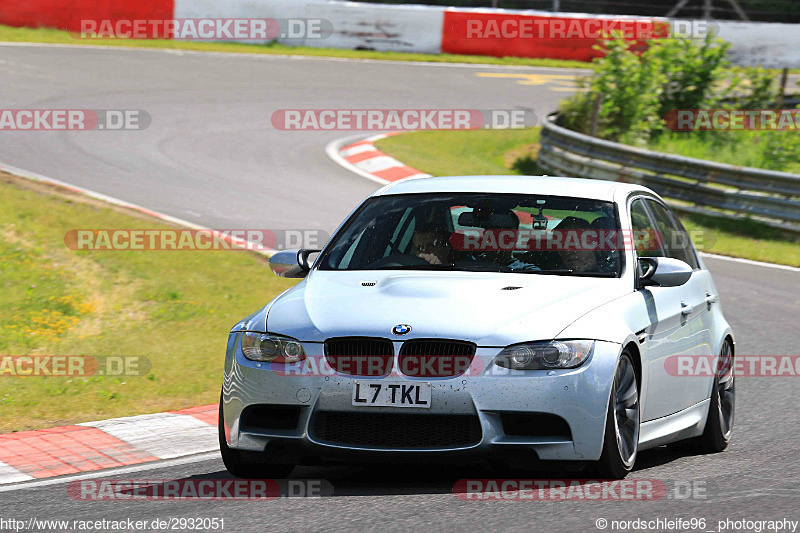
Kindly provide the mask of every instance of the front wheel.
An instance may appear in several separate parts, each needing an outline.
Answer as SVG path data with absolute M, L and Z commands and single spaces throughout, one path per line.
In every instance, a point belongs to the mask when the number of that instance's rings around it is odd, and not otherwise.
M 637 456 L 640 426 L 639 389 L 633 362 L 629 353 L 625 351 L 621 355 L 616 368 L 610 399 L 609 400 L 603 447 L 600 459 L 594 465 L 593 469 L 599 477 L 607 479 L 622 479 L 632 470 Z
M 219 408 L 218 428 L 220 449 L 223 462 L 229 473 L 236 477 L 246 479 L 278 479 L 288 477 L 294 469 L 294 465 L 288 464 L 271 463 L 257 452 L 244 452 L 230 448 L 226 441 L 223 415 L 222 398 L 221 394 Z

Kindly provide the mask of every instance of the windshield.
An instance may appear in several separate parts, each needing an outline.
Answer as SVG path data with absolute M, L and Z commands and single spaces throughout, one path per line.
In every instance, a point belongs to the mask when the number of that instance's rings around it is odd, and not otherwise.
M 618 234 L 618 217 L 613 203 L 587 199 L 551 196 L 485 193 L 427 193 L 380 196 L 369 199 L 335 236 L 318 263 L 321 270 L 436 270 L 538 273 L 613 277 L 620 275 L 621 247 L 615 238 Z

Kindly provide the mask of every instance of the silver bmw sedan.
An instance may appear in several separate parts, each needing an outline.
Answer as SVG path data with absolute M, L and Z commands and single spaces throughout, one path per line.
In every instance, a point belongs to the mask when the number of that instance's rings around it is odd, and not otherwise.
M 546 177 L 471 176 L 410 179 L 389 184 L 368 197 L 342 224 L 322 250 L 286 250 L 274 254 L 269 262 L 275 274 L 303 280 L 231 328 L 227 344 L 219 419 L 221 455 L 228 470 L 238 477 L 284 477 L 297 465 L 339 462 L 511 459 L 533 465 L 551 462 L 589 469 L 600 478 L 622 478 L 632 469 L 640 450 L 684 440 L 706 452 L 722 452 L 730 440 L 734 415 L 733 334 L 721 311 L 717 290 L 688 233 L 657 193 L 641 186 L 604 181 Z

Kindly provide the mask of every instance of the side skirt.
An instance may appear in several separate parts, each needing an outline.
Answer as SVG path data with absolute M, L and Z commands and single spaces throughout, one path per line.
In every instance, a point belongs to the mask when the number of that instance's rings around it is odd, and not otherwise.
M 645 450 L 673 442 L 698 436 L 703 434 L 711 400 L 709 398 L 677 413 L 642 423 L 640 429 L 639 450 Z

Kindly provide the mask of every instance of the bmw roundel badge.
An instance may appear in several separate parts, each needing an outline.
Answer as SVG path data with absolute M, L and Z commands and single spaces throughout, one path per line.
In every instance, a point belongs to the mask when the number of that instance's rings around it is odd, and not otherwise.
M 404 335 L 408 334 L 411 330 L 413 328 L 409 325 L 405 324 L 400 324 L 392 328 L 392 333 L 396 335 Z

